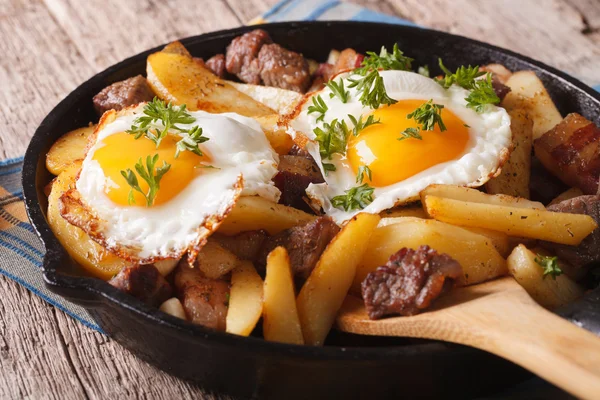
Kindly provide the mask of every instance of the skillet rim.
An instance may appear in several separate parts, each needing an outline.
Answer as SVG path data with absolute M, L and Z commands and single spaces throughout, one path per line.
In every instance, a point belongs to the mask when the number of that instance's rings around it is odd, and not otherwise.
M 36 234 L 46 249 L 42 271 L 46 286 L 64 298 L 88 308 L 102 307 L 102 303 L 107 302 L 134 312 L 138 318 L 144 318 L 171 333 L 185 333 L 187 340 L 196 340 L 200 336 L 212 345 L 225 346 L 252 346 L 249 351 L 259 351 L 269 354 L 315 360 L 388 360 L 395 357 L 426 350 L 430 352 L 468 350 L 475 349 L 456 347 L 449 348 L 447 343 L 429 340 L 424 343 L 399 346 L 365 347 L 355 346 L 331 346 L 317 347 L 269 342 L 260 338 L 239 336 L 216 331 L 181 320 L 161 312 L 120 291 L 98 278 L 68 276 L 56 272 L 60 265 L 68 256 L 50 229 L 38 200 L 37 178 L 40 165 L 44 168 L 41 151 L 47 144 L 45 127 L 74 107 L 76 98 L 95 82 L 105 79 L 113 74 L 161 49 L 165 43 L 132 56 L 99 72 L 81 84 L 58 103 L 43 120 L 32 137 L 24 156 L 22 180 L 24 201 L 27 213 Z M 242 33 L 259 28 L 270 29 L 285 28 L 292 30 L 321 25 L 336 27 L 354 27 L 358 31 L 372 27 L 392 27 L 396 32 L 407 31 L 419 31 L 428 35 L 467 42 L 471 45 L 485 48 L 489 51 L 511 57 L 542 70 L 556 78 L 562 86 L 569 86 L 583 93 L 585 98 L 592 99 L 600 108 L 600 93 L 576 79 L 550 66 L 512 51 L 462 36 L 425 28 L 384 23 L 349 21 L 297 21 L 245 26 L 187 37 L 179 40 L 185 46 L 193 43 L 197 44 Z

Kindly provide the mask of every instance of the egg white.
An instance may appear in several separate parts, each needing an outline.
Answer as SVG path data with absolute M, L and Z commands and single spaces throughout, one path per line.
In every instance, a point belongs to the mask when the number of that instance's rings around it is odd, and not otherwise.
M 416 73 L 404 71 L 380 71 L 388 96 L 396 100 L 414 99 L 427 101 L 433 99 L 433 103 L 442 104 L 467 124 L 470 138 L 463 153 L 454 160 L 436 165 L 393 185 L 375 188 L 373 195 L 374 201 L 362 210 L 345 211 L 332 206 L 330 199 L 356 186 L 356 176 L 348 165 L 344 155 L 334 154 L 332 160 L 325 161 L 336 165 L 336 171 L 330 171 L 326 174 L 323 168 L 318 144 L 313 130 L 335 119 L 344 120 L 350 129 L 354 126 L 347 115 L 359 116 L 373 112 L 370 108 L 363 106 L 359 99 L 360 95 L 355 88 L 349 88 L 347 79 L 352 73 L 343 74 L 334 78 L 335 82 L 343 78 L 349 97 L 345 104 L 336 96 L 330 97 L 332 91 L 327 87 L 310 95 L 288 124 L 288 132 L 297 142 L 301 134 L 306 139 L 305 148 L 315 160 L 325 178 L 325 184 L 311 184 L 307 189 L 307 194 L 317 206 L 321 206 L 326 214 L 339 223 L 345 222 L 360 212 L 377 213 L 389 208 L 418 199 L 419 192 L 431 184 L 448 184 L 472 186 L 480 186 L 496 174 L 500 166 L 509 155 L 512 139 L 509 114 L 502 108 L 488 105 L 483 113 L 478 113 L 467 107 L 466 98 L 470 92 L 454 84 L 447 90 L 431 79 Z M 313 104 L 311 97 L 319 94 L 328 107 L 324 120 L 317 122 L 318 113 L 308 114 L 308 107 Z M 374 157 L 368 148 L 358 149 L 362 158 L 366 160 Z
M 168 202 L 151 207 L 125 206 L 114 203 L 106 194 L 106 186 L 113 184 L 104 174 L 99 162 L 93 159 L 94 152 L 104 145 L 103 139 L 113 134 L 126 131 L 142 111 L 141 106 L 137 111 L 120 116 L 97 131 L 97 139 L 86 155 L 76 186 L 85 205 L 102 223 L 103 244 L 109 249 L 129 249 L 133 256 L 141 260 L 151 260 L 180 257 L 200 236 L 204 237 L 209 234 L 203 224 L 213 216 L 225 216 L 240 194 L 236 187 L 240 175 L 243 180 L 242 195 L 258 195 L 273 201 L 278 202 L 280 193 L 271 180 L 277 172 L 278 156 L 271 147 L 258 123 L 252 119 L 234 113 L 212 114 L 202 111 L 188 112 L 197 120 L 191 125 L 179 124 L 183 129 L 199 124 L 203 129 L 203 135 L 210 139 L 199 146 L 211 156 L 211 164 L 215 169 L 204 169 L 178 194 Z

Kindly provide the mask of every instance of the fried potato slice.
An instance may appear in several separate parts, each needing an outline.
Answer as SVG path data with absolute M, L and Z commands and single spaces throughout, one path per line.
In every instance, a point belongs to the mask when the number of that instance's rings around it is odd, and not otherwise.
M 228 235 L 232 235 L 246 231 L 263 229 L 272 235 L 276 234 L 284 230 L 303 223 L 315 220 L 315 216 L 294 208 L 279 204 L 274 203 L 259 196 L 248 196 L 246 197 L 240 197 L 233 209 L 219 228 L 218 232 Z
M 84 160 L 89 136 L 94 132 L 95 125 L 89 126 L 76 129 L 61 136 L 51 147 L 46 156 L 46 167 L 48 171 L 57 176 L 77 160 Z
M 78 172 L 81 167 L 81 162 L 76 161 L 66 168 L 54 181 L 48 201 L 48 210 L 47 215 L 49 226 L 61 244 L 67 251 L 72 258 L 86 270 L 95 276 L 105 280 L 110 279 L 124 267 L 131 264 L 127 261 L 117 257 L 95 242 L 82 230 L 76 226 L 72 225 L 61 216 L 59 208 L 60 197 L 67 191 L 75 185 L 75 179 Z
M 469 285 L 492 279 L 507 274 L 506 263 L 504 259 L 498 252 L 489 238 L 460 227 L 433 220 L 428 220 L 411 217 L 397 218 L 396 223 L 378 227 L 372 235 L 366 250 L 357 268 L 352 288 L 353 293 L 361 294 L 361 284 L 367 275 L 378 267 L 385 264 L 391 255 L 404 247 L 415 249 L 422 245 L 428 245 L 439 252 L 448 254 L 460 263 L 463 269 L 464 275 L 458 283 L 462 285 Z
M 515 279 L 529 294 L 536 302 L 545 307 L 551 309 L 556 308 L 571 302 L 583 295 L 584 289 L 565 275 L 558 275 L 555 280 L 550 276 L 543 276 L 543 268 L 535 260 L 537 255 L 529 250 L 522 244 L 519 244 L 512 252 L 508 258 L 508 268 L 510 273 Z
M 482 228 L 503 232 L 510 236 L 520 236 L 571 245 L 577 245 L 598 226 L 590 215 L 562 213 L 504 205 L 478 203 L 458 200 L 429 195 L 425 195 L 422 201 L 426 210 L 432 218 L 455 225 Z
M 304 97 L 299 93 L 294 91 L 268 86 L 255 85 L 230 81 L 224 81 L 241 92 L 247 95 L 256 101 L 261 103 L 276 111 L 279 114 L 283 115 L 292 112 L 297 103 Z
M 562 119 L 561 115 L 544 86 L 542 82 L 533 71 L 519 71 L 512 74 L 507 80 L 505 84 L 511 88 L 511 92 L 506 95 L 501 105 L 508 110 L 523 108 L 529 113 L 533 121 L 532 135 L 534 140 L 538 138 L 558 124 Z
M 292 139 L 286 132 L 285 129 L 278 125 L 279 114 L 272 114 L 266 116 L 254 117 L 255 120 L 260 123 L 264 133 L 272 148 L 280 155 L 287 155 L 294 143 Z
M 292 276 L 289 258 L 285 247 L 277 247 L 267 256 L 266 274 L 264 286 L 263 329 L 263 335 L 266 340 L 271 341 L 294 344 L 303 344 L 304 342 L 296 305 L 294 284 Z
M 226 320 L 226 332 L 244 336 L 248 336 L 253 330 L 261 316 L 263 309 L 263 282 L 250 261 L 241 261 L 237 267 L 232 272 L 229 305 Z
M 545 209 L 542 203 L 512 196 L 498 194 L 492 195 L 481 192 L 476 189 L 452 185 L 444 185 L 434 184 L 429 186 L 421 192 L 421 202 L 428 195 L 449 199 L 478 203 L 494 205 L 502 205 L 520 208 Z
M 572 199 L 572 198 L 584 195 L 584 194 L 581 189 L 580 189 L 576 187 L 572 187 L 559 195 L 551 201 L 548 205 L 554 205 L 566 200 Z
M 509 111 L 511 119 L 511 128 L 514 148 L 507 162 L 502 166 L 500 174 L 486 183 L 485 187 L 488 194 L 504 194 L 528 199 L 530 197 L 529 186 L 531 166 L 532 134 L 533 123 L 525 109 L 520 108 Z
M 190 111 L 203 110 L 214 113 L 233 112 L 250 117 L 274 114 L 274 110 L 256 101 L 249 96 L 239 91 L 225 81 L 217 77 L 201 63 L 191 57 L 185 48 L 177 41 L 168 46 L 162 51 L 151 54 L 147 59 L 147 79 L 152 89 L 161 99 L 172 102 L 177 105 L 185 104 Z
M 379 223 L 380 217 L 375 214 L 360 213 L 348 222 L 329 244 L 319 260 L 316 266 L 303 286 L 297 299 L 297 306 L 305 344 L 314 345 L 322 345 L 334 322 L 336 316 L 350 288 L 356 272 L 356 268 L 368 247 L 371 235 Z
M 213 279 L 217 279 L 233 270 L 239 263 L 239 259 L 232 253 L 223 247 L 216 241 L 211 238 L 210 237 L 198 254 L 196 260 L 197 268 L 208 278 Z
M 162 303 L 158 310 L 165 312 L 165 313 L 176 317 L 184 320 L 188 320 L 184 309 L 181 303 L 178 298 L 174 297 L 169 299 Z

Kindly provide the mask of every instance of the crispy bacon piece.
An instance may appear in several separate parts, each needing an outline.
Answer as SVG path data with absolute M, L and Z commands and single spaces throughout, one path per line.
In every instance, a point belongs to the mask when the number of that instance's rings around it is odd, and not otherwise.
M 273 179 L 275 185 L 281 192 L 280 203 L 286 205 L 305 210 L 310 212 L 310 208 L 303 199 L 306 195 L 305 193 L 306 189 L 310 183 L 320 183 L 325 182 L 317 165 L 312 158 L 308 158 L 298 155 L 281 155 L 278 167 L 279 172 Z
M 600 129 L 593 123 L 577 113 L 571 113 L 551 130 L 535 140 L 534 145 L 535 154 L 543 165 L 565 183 L 570 186 L 577 186 L 586 194 L 596 194 L 598 190 L 598 180 L 600 173 Z

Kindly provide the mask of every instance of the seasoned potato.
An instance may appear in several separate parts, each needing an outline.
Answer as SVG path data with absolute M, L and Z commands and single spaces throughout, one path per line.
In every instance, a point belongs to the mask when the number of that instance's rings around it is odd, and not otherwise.
M 369 272 L 386 263 L 391 255 L 404 247 L 415 249 L 422 245 L 427 245 L 441 253 L 446 253 L 458 261 L 463 269 L 464 277 L 458 282 L 462 285 L 469 285 L 492 279 L 507 274 L 506 262 L 496 249 L 490 239 L 482 235 L 471 232 L 466 229 L 437 221 L 408 217 L 398 218 L 396 223 L 377 228 L 371 237 L 367 249 L 358 266 L 352 288 L 354 293 L 361 293 L 360 285 Z
M 533 125 L 532 132 L 534 140 L 538 138 L 551 129 L 561 121 L 562 117 L 545 88 L 543 84 L 533 71 L 521 71 L 513 73 L 505 84 L 511 88 L 511 90 L 504 99 L 501 105 L 508 110 L 523 108 L 529 113 L 533 121 Z
M 274 114 L 274 110 L 256 101 L 249 96 L 239 91 L 223 80 L 217 77 L 209 70 L 191 57 L 180 43 L 176 42 L 168 46 L 162 51 L 151 54 L 147 59 L 147 79 L 152 89 L 161 99 L 172 102 L 177 105 L 186 104 L 189 110 L 203 110 L 214 113 L 233 112 L 250 117 Z
M 408 206 L 402 207 L 396 207 L 391 209 L 385 210 L 380 213 L 380 216 L 384 219 L 390 218 L 405 217 L 429 218 L 422 206 Z
M 463 228 L 472 232 L 483 236 L 490 240 L 491 243 L 502 257 L 505 258 L 509 255 L 514 245 L 511 244 L 509 236 L 502 232 L 500 232 L 482 228 L 470 227 L 463 227 Z
M 59 241 L 65 248 L 71 257 L 85 269 L 95 276 L 105 280 L 109 279 L 119 272 L 121 269 L 130 264 L 125 260 L 121 259 L 112 254 L 95 242 L 81 229 L 72 225 L 63 218 L 60 213 L 59 206 L 60 196 L 74 185 L 76 175 L 81 167 L 81 163 L 76 161 L 64 170 L 54 181 L 48 201 L 48 211 L 47 215 L 49 224 L 51 229 Z
M 240 197 L 235 206 L 219 228 L 218 232 L 228 235 L 233 235 L 245 231 L 263 229 L 273 235 L 291 227 L 313 220 L 315 216 L 294 208 L 279 204 L 274 203 L 258 196 L 249 196 L 247 197 Z
M 429 195 L 444 198 L 462 201 L 494 205 L 502 205 L 520 208 L 545 209 L 543 203 L 528 200 L 523 198 L 518 198 L 511 196 L 498 194 L 494 195 L 487 194 L 475 189 L 452 185 L 442 185 L 434 184 L 429 186 L 420 193 L 422 202 L 425 197 Z
M 95 125 L 76 129 L 65 134 L 58 139 L 52 146 L 46 156 L 46 167 L 48 171 L 55 175 L 59 175 L 63 170 L 78 160 L 83 160 L 85 153 L 89 136 L 94 132 Z
M 278 154 L 283 155 L 288 154 L 289 151 L 294 143 L 291 137 L 286 133 L 285 129 L 278 126 L 278 122 L 279 114 L 273 114 L 267 116 L 255 117 L 254 119 L 260 123 L 265 135 L 271 146 Z
M 284 247 L 277 247 L 268 255 L 266 269 L 266 274 L 264 286 L 263 329 L 263 335 L 266 340 L 294 344 L 303 344 L 304 342 L 296 305 L 295 292 L 288 254 Z
M 551 309 L 559 307 L 572 301 L 583 295 L 584 289 L 574 282 L 564 274 L 557 276 L 555 280 L 550 276 L 543 277 L 543 268 L 535 261 L 536 255 L 531 251 L 527 249 L 524 245 L 520 244 L 513 251 L 508 258 L 508 268 L 510 273 L 515 279 L 529 294 L 533 299 L 543 306 Z
M 523 109 L 516 109 L 508 111 L 511 117 L 511 126 L 514 148 L 509 158 L 502 167 L 501 172 L 498 176 L 488 181 L 485 185 L 487 193 L 494 194 L 504 194 L 528 199 L 530 196 L 529 187 L 531 164 L 532 138 L 532 131 L 533 123 L 527 112 Z
M 174 297 L 165 301 L 159 308 L 159 310 L 176 317 L 181 319 L 188 320 L 184 309 L 181 303 L 177 298 Z
M 248 261 L 241 261 L 237 267 L 232 272 L 229 305 L 226 320 L 226 332 L 244 336 L 248 336 L 253 330 L 261 316 L 263 309 L 263 281 L 256 271 L 252 263 Z
M 456 225 L 483 228 L 503 232 L 511 236 L 520 236 L 571 245 L 577 245 L 598 226 L 593 218 L 588 215 L 563 213 L 517 207 L 477 203 L 426 195 L 422 201 L 429 215 L 435 219 Z
M 352 219 L 334 238 L 321 256 L 316 266 L 303 286 L 297 299 L 297 305 L 305 343 L 311 345 L 322 345 L 349 290 L 355 275 L 357 265 L 362 258 L 369 245 L 370 238 L 380 219 L 379 215 L 361 213 Z
M 488 64 L 481 67 L 480 66 L 480 70 L 488 71 L 493 73 L 494 75 L 501 83 L 506 84 L 507 80 L 512 76 L 512 72 L 505 67 L 504 65 L 500 64 Z
M 207 277 L 213 279 L 217 279 L 233 270 L 238 265 L 239 261 L 235 255 L 223 247 L 217 242 L 210 238 L 209 239 L 199 252 L 196 260 L 197 266 L 202 273 Z
M 303 97 L 300 93 L 294 91 L 268 86 L 255 85 L 230 81 L 225 81 L 229 84 L 241 92 L 247 95 L 256 101 L 261 103 L 274 110 L 279 114 L 289 114 Z
M 559 195 L 551 201 L 548 205 L 552 205 L 557 204 L 563 201 L 567 200 L 580 196 L 584 194 L 580 189 L 576 187 L 572 187 Z

